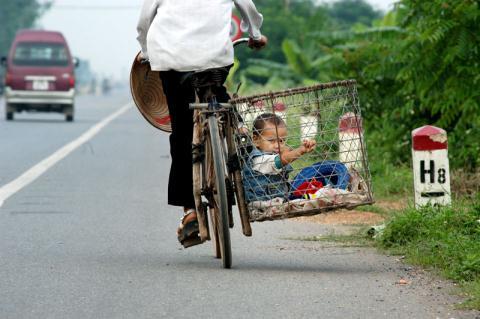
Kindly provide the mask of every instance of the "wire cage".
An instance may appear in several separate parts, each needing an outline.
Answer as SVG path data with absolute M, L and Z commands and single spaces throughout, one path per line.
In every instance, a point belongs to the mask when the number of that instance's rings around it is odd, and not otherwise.
M 234 99 L 230 101 L 236 109 L 237 123 L 245 128 L 237 131 L 235 138 L 237 152 L 242 170 L 242 180 L 250 221 L 260 221 L 312 215 L 340 208 L 350 208 L 373 203 L 371 180 L 363 131 L 362 120 L 355 80 L 347 80 Z

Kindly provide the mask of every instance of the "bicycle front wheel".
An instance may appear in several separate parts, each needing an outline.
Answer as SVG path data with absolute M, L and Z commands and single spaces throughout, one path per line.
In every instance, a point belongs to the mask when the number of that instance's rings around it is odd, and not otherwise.
M 229 227 L 228 206 L 228 201 L 226 185 L 226 176 L 225 171 L 226 167 L 224 154 L 222 146 L 223 140 L 220 136 L 220 131 L 218 125 L 217 118 L 214 116 L 210 116 L 208 120 L 210 135 L 210 142 L 212 150 L 215 178 L 215 182 L 214 199 L 215 203 L 214 216 L 217 222 L 218 237 L 223 265 L 224 268 L 230 268 L 232 263 L 232 257 Z

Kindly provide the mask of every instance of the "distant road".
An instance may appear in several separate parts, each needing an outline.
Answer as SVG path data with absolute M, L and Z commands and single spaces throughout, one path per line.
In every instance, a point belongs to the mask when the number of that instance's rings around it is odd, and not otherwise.
M 449 295 L 450 284 L 432 278 L 423 272 L 403 264 L 397 258 L 380 255 L 373 249 L 353 247 L 342 248 L 328 243 L 293 240 L 303 236 L 327 234 L 338 229 L 327 226 L 288 220 L 253 224 L 253 238 L 242 237 L 238 220 L 232 232 L 233 270 L 223 270 L 220 261 L 213 258 L 213 249 L 210 243 L 185 250 L 177 243 L 175 231 L 180 219 L 180 210 L 166 205 L 167 181 L 170 162 L 168 135 L 149 126 L 133 106 L 110 122 L 87 141 L 50 167 L 34 181 L 6 199 L 0 210 L 0 319 L 75 318 L 390 318 L 475 318 L 479 314 L 454 310 L 453 305 L 459 299 Z M 18 114 L 12 122 L 4 120 L 3 100 L 0 109 L 0 189 L 126 105 L 131 100 L 128 92 L 117 92 L 107 96 L 79 96 L 75 123 L 66 123 L 62 114 Z M 408 285 L 398 285 L 399 279 L 407 279 Z

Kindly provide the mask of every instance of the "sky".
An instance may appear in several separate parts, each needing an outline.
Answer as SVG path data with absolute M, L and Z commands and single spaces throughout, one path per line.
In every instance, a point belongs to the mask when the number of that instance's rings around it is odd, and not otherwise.
M 75 57 L 89 60 L 93 72 L 102 77 L 107 76 L 119 80 L 123 79 L 128 80 L 131 64 L 140 48 L 136 40 L 136 25 L 143 0 L 56 0 L 52 6 L 37 23 L 40 28 L 61 31 L 65 36 L 72 52 Z M 378 9 L 388 10 L 396 0 L 366 0 Z M 327 3 L 335 0 L 318 0 Z

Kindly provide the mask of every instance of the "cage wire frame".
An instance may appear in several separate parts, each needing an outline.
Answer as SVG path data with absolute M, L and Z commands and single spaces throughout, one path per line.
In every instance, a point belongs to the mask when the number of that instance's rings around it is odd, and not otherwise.
M 242 181 L 251 222 L 313 215 L 332 210 L 343 208 L 351 208 L 374 203 L 371 178 L 364 138 L 362 120 L 357 89 L 355 80 L 346 80 L 233 99 L 230 102 L 236 110 L 234 120 L 247 128 L 248 134 L 241 130 L 235 133 L 235 143 L 242 173 Z M 282 159 L 287 153 L 301 148 L 304 140 L 315 141 L 316 145 L 312 151 L 304 154 L 290 163 L 282 163 Z M 267 149 L 261 143 L 262 139 L 276 143 L 276 150 Z M 252 126 L 257 118 L 257 125 L 261 114 L 265 118 L 262 129 L 256 129 Z

